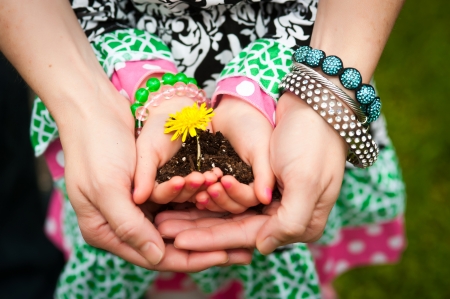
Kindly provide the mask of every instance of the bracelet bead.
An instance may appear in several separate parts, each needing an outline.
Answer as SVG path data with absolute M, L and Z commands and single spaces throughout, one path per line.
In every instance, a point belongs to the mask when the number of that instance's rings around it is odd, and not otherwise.
M 343 69 L 343 65 L 342 61 L 339 57 L 332 55 L 330 55 L 325 58 L 322 63 L 322 70 L 325 74 L 330 76 L 334 76 L 338 75 L 341 70 Z
M 149 95 L 149 91 L 147 89 L 143 88 L 139 88 L 136 92 L 135 94 L 135 98 L 137 103 L 144 104 L 147 100 Z
M 176 80 L 177 82 L 181 82 L 186 83 L 188 78 L 184 73 L 179 73 L 175 75 Z
M 359 72 L 359 71 L 354 68 L 344 68 L 339 77 L 341 84 L 346 88 L 352 90 L 354 90 L 359 87 L 362 82 L 362 78 L 360 73 Z
M 142 107 L 142 104 L 138 103 L 135 103 L 131 105 L 130 108 L 133 116 L 135 116 L 136 110 L 140 107 Z
M 153 92 L 157 91 L 160 87 L 161 84 L 159 79 L 155 78 L 149 78 L 146 83 L 146 85 L 148 89 L 149 92 Z
M 380 116 L 381 112 L 381 102 L 379 97 L 376 97 L 374 101 L 370 104 L 366 106 L 366 110 L 368 118 L 368 122 L 372 122 L 376 120 Z
M 375 90 L 371 85 L 367 84 L 362 84 L 356 91 L 355 95 L 358 102 L 364 105 L 367 105 L 371 103 L 375 100 L 376 96 L 376 94 Z
M 193 78 L 188 77 L 185 83 L 187 84 L 191 84 L 198 85 L 197 80 Z
M 312 67 L 316 67 L 320 65 L 326 56 L 324 51 L 316 49 L 311 49 L 307 54 L 305 63 L 310 66 Z
M 160 90 L 166 100 L 170 99 L 171 98 L 175 95 L 175 91 L 173 87 L 170 85 L 163 85 Z
M 300 63 L 305 63 L 308 53 L 313 49 L 309 46 L 301 46 L 295 51 L 294 56 L 296 61 Z
M 173 84 L 178 81 L 177 80 L 174 74 L 170 73 L 166 73 L 162 76 L 162 80 L 163 84 L 169 85 L 173 85 Z

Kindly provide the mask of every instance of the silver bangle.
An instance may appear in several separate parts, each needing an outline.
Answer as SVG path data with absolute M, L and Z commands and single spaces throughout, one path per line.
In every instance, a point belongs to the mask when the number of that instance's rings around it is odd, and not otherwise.
M 296 73 L 297 72 L 304 72 L 327 88 L 332 92 L 350 107 L 353 111 L 362 125 L 367 123 L 367 117 L 361 109 L 359 104 L 346 93 L 341 89 L 323 76 L 311 68 L 303 64 L 293 61 L 293 67 L 292 72 Z
M 326 86 L 314 78 L 308 72 L 296 70 L 292 73 L 288 73 L 282 80 L 279 87 L 281 92 L 290 91 L 303 100 L 330 124 L 345 141 L 349 147 L 347 157 L 347 161 L 359 168 L 365 168 L 371 166 L 377 159 L 379 152 L 378 147 L 370 135 L 368 127 L 365 127 L 357 118 L 354 112 L 346 108 L 341 99 L 334 94 L 328 86 L 334 84 L 330 82 Z

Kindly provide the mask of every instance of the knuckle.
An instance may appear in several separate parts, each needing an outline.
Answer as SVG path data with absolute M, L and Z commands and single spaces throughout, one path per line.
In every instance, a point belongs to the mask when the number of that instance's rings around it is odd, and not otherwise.
M 284 241 L 288 241 L 297 239 L 303 235 L 306 231 L 306 227 L 303 225 L 293 222 L 289 222 L 284 224 L 280 234 L 281 239 Z
M 133 239 L 137 234 L 139 230 L 139 226 L 136 221 L 132 221 L 130 220 L 120 224 L 116 227 L 114 231 L 117 237 L 121 239 L 122 241 L 127 242 L 133 240 Z

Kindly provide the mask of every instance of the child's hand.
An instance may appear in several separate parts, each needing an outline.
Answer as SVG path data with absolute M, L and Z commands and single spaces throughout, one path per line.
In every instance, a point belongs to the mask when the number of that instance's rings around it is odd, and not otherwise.
M 164 126 L 168 118 L 170 113 L 174 113 L 187 106 L 192 106 L 192 100 L 186 97 L 174 97 L 169 100 L 163 102 L 157 107 L 150 109 L 150 115 L 144 126 L 136 143 L 137 151 L 137 165 L 134 182 L 134 191 L 133 196 L 135 203 L 140 204 L 149 199 L 154 202 L 160 204 L 165 204 L 169 202 L 176 202 L 180 203 L 188 201 L 193 201 L 193 197 L 198 191 L 206 189 L 206 185 L 216 183 L 223 174 L 219 171 L 210 171 L 203 174 L 198 172 L 194 172 L 185 177 L 177 176 L 171 178 L 170 180 L 160 184 L 155 183 L 157 169 L 161 167 L 174 156 L 181 147 L 181 139 L 171 141 L 172 134 L 164 134 Z
M 245 163 L 251 165 L 255 179 L 253 183 L 249 185 L 239 183 L 233 176 L 228 175 L 223 177 L 219 183 L 214 184 L 207 188 L 207 192 L 199 192 L 196 197 L 197 202 L 197 206 L 200 210 L 205 208 L 212 211 L 227 211 L 233 213 L 240 213 L 251 207 L 260 203 L 267 204 L 271 202 L 272 192 L 275 182 L 275 178 L 271 169 L 269 161 L 269 147 L 270 139 L 273 128 L 263 114 L 249 104 L 240 99 L 225 95 L 218 106 L 215 110 L 215 115 L 212 119 L 212 124 L 214 132 L 220 131 L 230 142 L 234 149 Z

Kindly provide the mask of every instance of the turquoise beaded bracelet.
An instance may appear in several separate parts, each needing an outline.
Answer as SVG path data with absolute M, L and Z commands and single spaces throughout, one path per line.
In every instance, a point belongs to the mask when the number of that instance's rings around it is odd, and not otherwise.
M 354 90 L 356 99 L 361 106 L 361 109 L 367 117 L 367 122 L 370 123 L 376 120 L 380 116 L 381 108 L 380 98 L 376 96 L 375 88 L 371 85 L 362 83 L 362 77 L 359 71 L 354 68 L 345 68 L 340 58 L 334 55 L 326 56 L 325 52 L 321 50 L 311 48 L 310 46 L 300 46 L 295 52 L 293 56 L 295 61 L 306 65 L 313 68 L 320 67 L 325 74 L 331 76 L 338 76 L 341 83 L 344 87 L 350 90 Z

